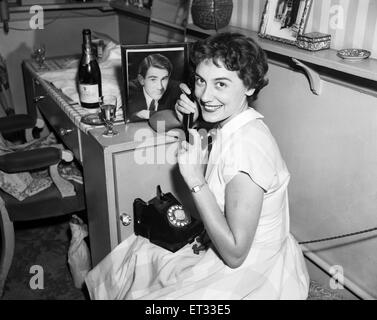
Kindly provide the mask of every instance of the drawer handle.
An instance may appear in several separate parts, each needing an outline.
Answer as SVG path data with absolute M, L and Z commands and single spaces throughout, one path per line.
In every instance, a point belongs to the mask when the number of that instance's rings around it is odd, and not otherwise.
M 131 224 L 132 219 L 131 216 L 130 216 L 127 214 L 124 213 L 120 215 L 120 219 L 123 226 L 127 226 Z
M 38 96 L 33 98 L 33 102 L 36 103 L 45 98 L 45 96 Z
M 63 128 L 59 129 L 59 132 L 60 136 L 65 136 L 74 131 L 74 129 L 70 129 Z

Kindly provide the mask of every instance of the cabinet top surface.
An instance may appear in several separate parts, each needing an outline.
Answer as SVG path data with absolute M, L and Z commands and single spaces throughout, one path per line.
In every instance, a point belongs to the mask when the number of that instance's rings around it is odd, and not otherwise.
M 66 95 L 60 89 L 55 87 L 52 82 L 47 81 L 41 77 L 34 65 L 34 61 L 28 60 L 23 63 L 31 73 L 32 77 L 41 85 L 49 96 L 56 103 L 51 107 L 55 107 L 59 108 L 65 112 L 75 126 L 81 130 L 82 132 L 91 136 L 104 148 L 113 148 L 123 150 L 130 150 L 136 148 L 168 143 L 171 143 L 177 140 L 176 136 L 171 136 L 163 134 L 159 134 L 150 127 L 147 121 L 138 122 L 125 124 L 124 121 L 115 124 L 114 127 L 119 133 L 118 135 L 110 138 L 102 135 L 105 130 L 105 126 L 92 126 L 81 123 L 82 108 L 78 103 L 68 99 Z M 57 58 L 59 61 L 65 58 Z
M 177 141 L 176 137 L 163 134 L 159 134 L 154 131 L 149 125 L 147 121 L 140 122 L 123 124 L 114 126 L 114 129 L 120 133 L 113 137 L 109 138 L 102 135 L 105 129 L 102 127 L 95 128 L 89 131 L 89 134 L 95 138 L 102 146 L 104 148 L 111 148 L 113 152 L 119 149 L 123 151 L 128 150 L 162 144 L 166 144 L 171 143 Z

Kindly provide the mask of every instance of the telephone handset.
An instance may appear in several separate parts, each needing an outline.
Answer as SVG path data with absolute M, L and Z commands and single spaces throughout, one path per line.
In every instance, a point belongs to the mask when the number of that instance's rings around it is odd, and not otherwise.
M 185 134 L 186 140 L 188 143 L 189 141 L 189 133 L 188 129 L 192 128 L 193 122 L 193 118 L 194 114 L 192 113 L 188 114 L 184 114 L 183 117 L 183 129 Z
M 189 214 L 178 200 L 170 193 L 162 193 L 160 186 L 157 186 L 157 196 L 145 203 L 141 198 L 135 199 L 133 204 L 135 221 L 134 228 L 135 234 L 148 238 L 151 242 L 168 250 L 174 252 L 181 248 L 188 243 L 193 242 L 196 236 L 204 230 L 203 224 Z
M 192 128 L 193 124 L 194 113 L 189 113 L 191 114 L 184 114 L 183 117 L 183 129 L 185 133 L 186 141 L 189 142 L 189 134 L 188 129 Z M 196 101 L 196 100 L 193 89 L 190 88 L 191 93 L 188 95 L 184 92 L 182 93 L 186 94 L 191 101 Z

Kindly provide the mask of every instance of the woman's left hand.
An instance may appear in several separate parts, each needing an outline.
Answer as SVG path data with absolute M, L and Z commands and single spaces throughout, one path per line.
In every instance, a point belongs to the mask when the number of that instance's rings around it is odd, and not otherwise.
M 193 129 L 189 129 L 190 139 L 191 144 L 186 141 L 182 141 L 180 147 L 178 151 L 177 158 L 180 172 L 189 188 L 205 183 L 204 172 L 205 158 L 201 146 L 201 138 L 197 130 Z

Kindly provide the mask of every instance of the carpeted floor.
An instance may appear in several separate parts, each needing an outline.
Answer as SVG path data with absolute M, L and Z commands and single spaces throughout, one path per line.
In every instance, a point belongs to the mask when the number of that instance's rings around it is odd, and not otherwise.
M 45 220 L 46 221 L 35 223 L 36 222 L 16 225 L 16 242 L 15 253 L 10 271 L 5 285 L 3 299 L 6 300 L 85 300 L 89 299 L 87 293 L 83 290 L 75 288 L 69 269 L 67 262 L 67 255 L 70 241 L 69 216 Z M 312 281 L 308 300 L 340 300 L 341 298 L 328 291 L 316 283 Z M 43 289 L 32 289 L 29 283 L 35 273 L 30 269 L 36 265 L 42 266 L 44 274 Z
M 40 221 L 31 223 L 24 223 L 15 225 L 15 252 L 12 265 L 4 289 L 3 300 L 86 300 L 86 295 L 84 291 L 75 288 L 69 269 L 67 261 L 67 255 L 71 236 L 68 222 L 70 217 L 68 216 Z M 35 273 L 31 268 L 36 265 L 42 267 L 44 276 L 43 289 L 32 289 L 29 283 Z

